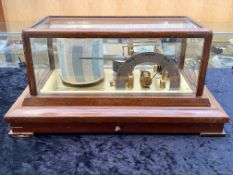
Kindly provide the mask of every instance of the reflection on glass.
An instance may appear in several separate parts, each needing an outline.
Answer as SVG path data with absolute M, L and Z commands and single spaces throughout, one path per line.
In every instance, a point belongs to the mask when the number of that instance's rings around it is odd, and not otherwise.
M 202 52 L 204 41 L 204 39 L 202 38 L 190 38 L 186 40 L 186 53 L 185 58 L 184 71 L 191 77 L 193 81 L 192 84 L 197 86 L 200 66 L 200 64 L 202 56 Z
M 181 95 L 194 95 L 196 91 L 196 84 L 199 70 L 203 44 L 203 39 L 194 38 L 190 39 L 172 38 L 142 38 L 138 39 L 130 38 L 112 38 L 108 39 L 96 38 L 79 39 L 75 38 L 56 38 L 52 39 L 51 47 L 48 47 L 49 39 L 31 38 L 31 44 L 33 60 L 38 92 L 42 95 L 45 94 L 98 94 L 102 93 L 125 94 L 129 95 L 136 94 Z
M 53 17 L 51 18 L 47 18 L 46 20 L 39 24 L 34 27 L 36 28 L 57 29 L 92 29 L 96 29 L 100 30 L 105 29 L 103 30 L 110 29 L 108 30 L 117 29 L 135 29 L 139 30 L 146 29 L 159 29 L 163 28 L 182 29 L 196 28 L 200 27 L 198 26 L 193 23 L 192 23 L 186 18 L 178 17 L 180 18 L 171 18 L 167 17 L 161 18 L 151 18 L 149 17 L 145 18 L 135 17 L 129 18 L 131 17 L 117 18 L 118 17 L 113 18 L 109 18 L 105 17 L 104 20 L 98 17 L 84 18 L 78 17 L 80 18 L 70 17 Z

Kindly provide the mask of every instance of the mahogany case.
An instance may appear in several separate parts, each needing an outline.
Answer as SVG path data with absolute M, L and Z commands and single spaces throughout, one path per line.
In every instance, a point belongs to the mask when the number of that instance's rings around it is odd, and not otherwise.
M 211 135 L 223 135 L 224 124 L 230 119 L 204 84 L 212 39 L 212 32 L 189 18 L 177 16 L 171 17 L 101 17 L 49 16 L 22 32 L 22 36 L 27 67 L 29 85 L 6 114 L 5 119 L 11 126 L 10 134 L 14 136 L 29 136 L 36 133 L 171 133 Z M 62 63 L 58 61 L 59 53 L 59 41 L 65 41 L 64 45 L 81 43 L 86 40 L 103 43 L 104 53 L 100 56 L 104 61 L 97 59 L 96 63 L 104 67 L 105 78 L 99 82 L 85 86 L 72 86 L 62 81 Z M 162 79 L 163 73 L 154 74 L 155 78 L 149 89 L 140 86 L 139 79 L 142 68 L 153 72 L 152 68 L 156 63 L 166 69 L 170 76 L 166 83 L 171 87 L 164 89 L 158 85 Z M 119 53 L 122 48 L 124 59 L 127 59 L 116 74 L 116 82 L 108 84 L 113 75 L 112 67 L 105 63 L 114 59 L 116 55 L 109 52 Z M 39 59 L 35 57 L 37 51 L 34 47 L 34 41 L 46 41 L 47 62 L 46 67 L 40 66 Z M 165 53 L 164 48 L 179 48 L 172 55 Z M 133 88 L 126 84 L 133 72 L 134 78 Z M 196 68 L 189 68 L 189 61 L 199 64 Z M 138 53 L 145 49 L 155 48 L 153 51 Z M 153 62 L 153 65 L 140 66 L 145 62 Z M 125 56 L 124 50 L 125 46 L 128 51 Z M 64 59 L 69 59 L 67 55 Z

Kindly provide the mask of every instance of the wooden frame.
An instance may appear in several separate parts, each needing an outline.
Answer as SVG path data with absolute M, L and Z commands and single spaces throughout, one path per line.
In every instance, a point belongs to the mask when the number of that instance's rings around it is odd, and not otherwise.
M 45 18 L 28 29 L 24 30 L 22 35 L 29 82 L 29 86 L 5 116 L 6 121 L 10 123 L 12 127 L 11 134 L 16 135 L 36 133 L 77 132 L 124 132 L 173 133 L 187 133 L 212 134 L 217 134 L 222 135 L 224 124 L 228 121 L 228 117 L 206 88 L 204 91 L 204 84 L 210 49 L 212 38 L 212 32 L 208 29 L 203 27 L 189 18 L 185 17 L 71 17 L 53 16 Z M 179 63 L 179 67 L 183 69 L 186 49 L 186 38 L 204 38 L 201 62 L 196 94 L 192 96 L 179 95 L 175 96 L 165 95 L 152 96 L 147 94 L 129 95 L 101 94 L 87 95 L 89 94 L 75 95 L 38 95 L 37 88 L 33 66 L 32 52 L 30 44 L 30 38 L 47 38 L 48 53 L 49 57 L 50 68 L 52 71 L 55 67 L 53 48 L 53 38 L 181 38 L 181 49 Z M 91 29 L 65 29 L 39 28 L 43 24 L 49 24 L 51 20 L 62 19 L 67 18 L 101 20 L 115 20 L 120 19 L 125 21 L 136 20 L 151 20 L 156 19 L 162 20 L 166 18 L 173 20 L 183 20 L 187 21 L 195 26 L 195 28 L 173 29 L 166 28 L 161 30 L 148 29 L 138 30 L 133 29 L 129 31 L 124 29 L 119 30 L 107 30 L 99 28 L 95 30 Z
M 10 135 L 19 137 L 30 136 L 36 133 L 116 133 L 171 133 L 175 134 L 179 133 L 198 134 L 209 136 L 224 136 L 223 126 L 230 119 L 210 93 L 206 87 L 204 90 L 204 94 L 211 102 L 210 106 L 168 106 L 156 106 L 152 105 L 148 106 L 114 106 L 96 105 L 83 103 L 81 107 L 80 104 L 75 104 L 71 101 L 64 104 L 62 98 L 58 98 L 56 103 L 49 101 L 43 105 L 34 101 L 31 103 L 24 100 L 28 97 L 30 97 L 29 88 L 27 88 L 7 113 L 5 119 L 11 126 Z M 47 101 L 49 99 L 44 99 L 43 102 Z
M 202 54 L 202 59 L 201 64 L 198 81 L 198 85 L 196 95 L 201 96 L 203 92 L 206 71 L 208 63 L 210 49 L 212 38 L 212 32 L 208 29 L 203 27 L 189 18 L 185 17 L 178 16 L 158 17 L 71 17 L 74 18 L 85 18 L 89 19 L 94 18 L 98 19 L 99 18 L 105 19 L 118 18 L 128 19 L 139 18 L 143 19 L 164 18 L 169 18 L 174 19 L 178 18 L 187 20 L 198 28 L 190 29 L 173 30 L 169 29 L 158 30 L 138 31 L 126 31 L 122 30 L 110 31 L 103 31 L 99 30 L 93 31 L 89 31 L 85 29 L 80 30 L 74 29 L 76 30 L 70 29 L 66 30 L 37 28 L 35 27 L 44 23 L 50 19 L 63 18 L 68 18 L 70 17 L 54 16 L 48 16 L 37 23 L 30 28 L 22 32 L 22 36 L 24 45 L 24 51 L 27 64 L 28 77 L 29 81 L 29 86 L 31 95 L 37 95 L 36 83 L 35 76 L 33 72 L 32 53 L 31 55 L 30 41 L 29 43 L 30 38 L 48 38 L 48 46 L 51 51 L 52 45 L 52 38 L 120 38 L 118 37 L 125 38 L 172 38 L 204 38 L 204 44 Z M 186 46 L 183 39 L 182 41 L 181 58 L 179 67 L 181 67 L 184 62 L 184 58 L 185 52 L 184 47 Z M 54 64 L 53 57 L 53 52 L 49 51 L 49 63 Z M 54 65 L 49 65 L 53 67 Z

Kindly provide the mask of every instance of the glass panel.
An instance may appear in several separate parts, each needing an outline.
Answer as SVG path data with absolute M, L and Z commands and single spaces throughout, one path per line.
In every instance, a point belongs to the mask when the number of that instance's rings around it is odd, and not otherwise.
M 202 51 L 204 42 L 204 39 L 202 38 L 188 38 L 186 41 L 186 48 L 185 61 L 184 68 L 183 70 L 185 75 L 192 81 L 189 82 L 191 82 L 190 86 L 194 89 L 197 87 L 198 81 L 199 72 L 202 55 Z
M 31 38 L 30 40 L 32 53 L 32 57 L 34 70 L 35 78 L 36 79 L 37 91 L 39 92 L 47 79 L 51 72 L 50 67 L 48 54 L 47 39 L 41 38 Z
M 78 29 L 76 28 L 83 29 L 136 29 L 151 29 L 170 28 L 174 29 L 189 28 L 197 28 L 199 27 L 192 23 L 187 19 L 185 18 L 138 18 L 140 17 L 126 18 L 128 17 L 122 18 L 89 18 L 61 17 L 57 18 L 55 17 L 51 17 L 46 20 L 40 24 L 35 26 L 35 28 L 59 29 Z
M 163 38 L 157 39 L 149 38 L 135 39 L 131 38 L 105 39 L 98 38 L 76 39 L 60 38 L 54 39 L 52 44 L 53 48 L 47 49 L 47 39 L 34 39 L 31 40 L 33 55 L 33 62 L 36 76 L 38 92 L 40 94 L 121 94 L 130 95 L 134 94 L 153 95 L 195 95 L 196 89 L 196 78 L 193 74 L 199 71 L 203 39 L 187 39 L 187 46 L 186 55 L 181 51 L 183 46 L 182 43 L 184 39 L 178 38 Z M 183 67 L 181 55 L 185 55 L 184 61 L 185 65 Z M 48 51 L 52 51 L 50 56 L 48 56 Z M 193 66 L 193 61 L 197 61 L 194 67 Z M 54 66 L 48 64 L 54 62 Z

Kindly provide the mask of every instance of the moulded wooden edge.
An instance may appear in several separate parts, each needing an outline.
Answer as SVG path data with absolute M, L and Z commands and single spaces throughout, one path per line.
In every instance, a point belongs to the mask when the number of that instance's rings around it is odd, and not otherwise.
M 94 95 L 86 96 L 38 96 L 40 97 L 34 96 L 32 96 L 28 95 L 30 96 L 24 98 L 22 106 L 57 106 L 106 106 L 104 107 L 111 106 L 128 106 L 126 107 L 133 106 L 144 106 L 142 107 L 149 106 L 157 106 L 169 107 L 167 106 L 173 107 L 177 106 L 202 107 L 208 107 L 211 105 L 209 99 L 205 97 L 196 97 L 198 98 L 190 97 L 178 97 L 174 96 L 166 97 L 156 97 L 146 96 L 142 97 L 138 96 L 116 96 L 112 95 L 106 96 L 92 96 Z
M 49 133 L 66 133 L 64 134 L 71 133 L 85 133 L 83 134 L 97 133 L 126 134 L 155 134 L 199 134 L 202 136 L 223 136 L 223 124 L 219 124 L 217 123 L 213 124 L 203 123 L 197 124 L 187 123 L 189 124 L 181 123 L 174 124 L 168 123 L 111 123 L 107 124 L 103 123 L 94 124 L 96 123 L 89 123 L 75 124 L 71 125 L 51 123 L 52 124 L 37 124 L 23 125 L 19 127 L 12 126 L 12 131 L 11 129 L 10 135 L 14 137 L 29 137 L 34 134 L 40 133 L 44 134 Z
M 210 107 L 151 107 L 144 107 L 100 106 L 30 106 L 21 106 L 24 99 L 28 94 L 28 89 L 25 90 L 5 116 L 5 120 L 11 125 L 13 133 L 61 133 L 70 133 L 74 132 L 83 133 L 100 133 L 108 133 L 112 132 L 129 133 L 205 133 L 222 133 L 224 125 L 230 119 L 208 90 L 206 87 L 204 93 L 209 99 L 211 103 Z M 117 126 L 124 129 L 116 131 Z

